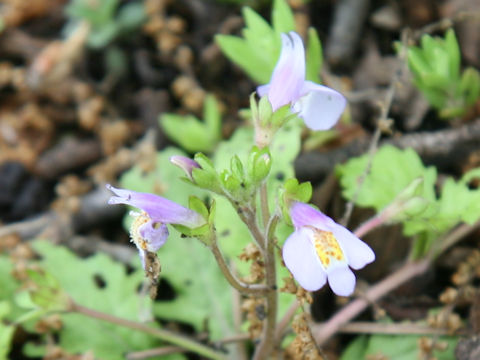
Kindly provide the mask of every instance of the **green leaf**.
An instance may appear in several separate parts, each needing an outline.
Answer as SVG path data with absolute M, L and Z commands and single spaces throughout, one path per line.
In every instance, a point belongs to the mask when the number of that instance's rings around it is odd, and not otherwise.
M 116 18 L 116 20 L 120 27 L 122 32 L 131 31 L 139 27 L 146 20 L 146 16 L 145 9 L 143 4 L 138 2 L 131 2 L 133 3 L 128 3 L 121 7 Z
M 293 13 L 288 4 L 285 0 L 274 0 L 272 12 L 272 22 L 273 28 L 277 34 L 286 33 L 290 32 L 295 30 L 296 26 L 295 25 L 295 21 Z
M 187 115 L 165 114 L 161 115 L 159 121 L 167 136 L 177 143 L 183 148 L 192 153 L 200 151 L 203 152 L 211 152 L 215 147 L 220 139 L 221 133 L 221 120 L 217 102 L 212 95 L 206 97 L 204 107 L 204 123 L 192 115 Z
M 308 29 L 308 39 L 306 55 L 306 79 L 318 83 L 320 83 L 319 73 L 322 66 L 323 59 L 323 55 L 321 43 L 315 28 L 312 27 Z
M 421 354 L 418 342 L 421 336 L 411 335 L 392 336 L 388 335 L 373 335 L 369 337 L 365 336 L 359 336 L 349 344 L 339 360 L 351 360 L 375 358 L 383 358 L 391 360 L 415 360 L 421 358 Z M 458 337 L 452 337 L 442 336 L 435 340 L 448 343 L 448 347 L 445 351 L 433 350 L 433 356 L 439 360 L 449 360 L 455 358 L 454 354 L 455 346 L 458 341 Z
M 258 49 L 253 48 L 243 39 L 235 36 L 227 35 L 216 35 L 215 40 L 226 57 L 245 71 L 248 75 L 251 78 L 258 83 L 264 84 L 268 83 L 275 64 L 276 58 L 271 63 L 267 60 L 263 59 L 264 51 L 258 51 Z M 278 52 L 276 55 L 278 56 L 280 50 L 278 48 Z
M 456 80 L 459 76 L 461 57 L 459 46 L 453 29 L 449 29 L 446 33 L 445 40 L 445 48 L 449 62 L 449 72 L 450 78 Z
M 0 360 L 8 360 L 8 355 L 11 348 L 11 344 L 15 330 L 15 326 L 11 325 L 5 325 L 2 320 L 9 314 L 11 310 L 11 306 L 8 301 L 0 301 Z
M 336 173 L 340 178 L 340 182 L 343 189 L 342 193 L 346 199 L 350 200 L 354 199 L 357 193 L 356 204 L 363 207 L 372 207 L 379 211 L 391 203 L 400 192 L 412 183 L 416 178 L 424 178 L 423 186 L 422 197 L 429 201 L 435 200 L 434 185 L 436 178 L 436 171 L 434 167 L 425 168 L 418 154 L 412 149 L 401 150 L 392 146 L 384 146 L 378 150 L 373 159 L 370 171 L 359 189 L 359 181 L 365 170 L 368 163 L 368 155 L 364 155 L 350 160 L 345 164 L 337 166 Z
M 149 299 L 141 296 L 137 291 L 144 278 L 143 270 L 138 269 L 129 275 L 123 265 L 115 262 L 104 254 L 98 254 L 87 259 L 78 257 L 65 248 L 45 241 L 36 241 L 32 243 L 34 250 L 41 256 L 40 266 L 49 273 L 53 274 L 65 291 L 79 304 L 103 312 L 123 318 L 138 321 L 142 320 L 142 314 L 148 313 L 150 306 Z M 155 346 L 159 342 L 148 335 L 102 321 L 75 314 L 67 313 L 62 315 L 63 330 L 59 333 L 59 345 L 68 352 L 75 353 L 83 353 L 89 350 L 93 350 L 95 357 L 107 360 L 118 360 L 123 359 L 126 352 L 137 350 L 144 350 Z
M 476 102 L 480 95 L 480 75 L 476 69 L 470 68 L 466 68 L 462 74 L 460 82 L 460 90 L 461 94 L 465 97 L 465 101 L 467 105 L 471 106 Z
M 88 45 L 93 48 L 98 49 L 102 48 L 109 44 L 109 43 L 113 41 L 118 34 L 119 28 L 117 23 L 113 20 L 104 24 L 100 27 L 93 29 L 90 33 L 88 40 Z
M 218 102 L 212 94 L 208 94 L 205 99 L 203 106 L 203 118 L 211 136 L 212 140 L 216 143 L 221 140 L 221 115 Z

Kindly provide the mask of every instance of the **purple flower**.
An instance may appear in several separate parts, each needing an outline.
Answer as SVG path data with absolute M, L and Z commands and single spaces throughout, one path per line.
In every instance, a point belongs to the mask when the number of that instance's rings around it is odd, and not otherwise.
M 142 261 L 142 265 L 145 267 L 144 259 L 145 255 L 145 251 L 151 252 L 155 252 L 166 243 L 169 233 L 166 224 L 176 224 L 185 226 L 191 228 L 195 228 L 203 225 L 207 222 L 197 213 L 165 198 L 153 194 L 136 192 L 129 190 L 115 188 L 108 184 L 107 188 L 115 194 L 108 201 L 109 204 L 123 204 L 130 205 L 142 211 L 140 212 L 130 212 L 135 218 L 131 226 L 130 233 L 132 242 L 134 242 L 139 250 Z
M 283 258 L 287 267 L 301 286 L 308 291 L 315 291 L 324 286 L 327 280 L 333 292 L 340 296 L 348 296 L 353 293 L 356 281 L 355 277 L 350 267 L 357 270 L 362 268 L 375 260 L 375 254 L 369 246 L 344 227 L 336 223 L 330 218 L 321 212 L 306 204 L 295 201 L 290 208 L 290 214 L 295 230 L 288 238 L 283 247 Z
M 170 157 L 170 162 L 183 170 L 189 179 L 193 181 L 192 174 L 193 169 L 196 168 L 200 168 L 200 166 L 196 161 L 184 156 L 177 155 L 175 156 Z
M 287 34 L 282 34 L 282 47 L 280 56 L 274 70 L 269 84 L 260 86 L 256 89 L 260 97 L 267 95 L 274 111 L 283 106 L 289 104 L 291 105 L 291 110 L 296 113 L 305 121 L 306 126 L 313 130 L 327 130 L 334 126 L 345 108 L 346 100 L 339 92 L 324 86 L 305 80 L 305 53 L 303 44 L 299 35 L 293 31 Z

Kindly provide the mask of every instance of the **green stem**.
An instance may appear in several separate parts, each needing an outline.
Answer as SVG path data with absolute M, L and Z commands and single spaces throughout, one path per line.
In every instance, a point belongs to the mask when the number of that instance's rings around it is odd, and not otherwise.
M 267 185 L 265 181 L 261 186 L 260 189 L 260 201 L 262 213 L 263 225 L 266 228 L 270 219 L 270 215 L 268 199 Z
M 184 336 L 166 330 L 154 328 L 144 324 L 137 322 L 117 317 L 82 306 L 72 302 L 71 306 L 69 310 L 86 316 L 122 326 L 146 333 L 158 338 L 166 342 L 176 345 L 210 359 L 219 360 L 226 360 L 226 356 L 203 344 Z
M 264 326 L 262 340 L 255 352 L 253 359 L 256 360 L 260 360 L 267 359 L 274 347 L 275 343 L 275 335 L 278 305 L 278 301 L 276 281 L 276 272 L 275 249 L 274 235 L 278 219 L 275 215 L 268 224 L 266 231 L 266 243 L 265 260 L 266 282 L 268 289 L 266 296 L 267 310 L 267 316 Z
M 229 283 L 238 291 L 243 294 L 257 295 L 261 295 L 266 293 L 268 289 L 265 285 L 259 284 L 247 284 L 242 282 L 232 273 L 225 260 L 218 246 L 216 238 L 209 247 L 211 250 L 218 264 L 220 269 Z

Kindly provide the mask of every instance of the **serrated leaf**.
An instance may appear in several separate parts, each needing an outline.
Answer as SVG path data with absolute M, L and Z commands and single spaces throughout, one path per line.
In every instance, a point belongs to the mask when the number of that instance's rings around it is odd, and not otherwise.
M 425 168 L 418 154 L 412 149 L 401 150 L 391 146 L 384 146 L 378 150 L 373 159 L 371 166 L 370 172 L 361 186 L 359 188 L 359 181 L 366 168 L 368 161 L 368 155 L 361 156 L 350 160 L 345 164 L 337 166 L 336 171 L 343 189 L 343 194 L 347 199 L 353 200 L 358 191 L 358 196 L 356 199 L 356 204 L 363 207 L 372 207 L 379 211 L 392 202 L 397 195 L 417 178 L 424 177 L 422 197 L 433 202 L 435 198 L 434 191 L 434 185 L 436 178 L 436 171 L 434 167 Z
M 41 257 L 40 266 L 55 276 L 64 290 L 79 304 L 103 312 L 123 318 L 138 321 L 142 318 L 141 314 L 149 310 L 149 299 L 139 296 L 138 291 L 144 277 L 143 270 L 138 269 L 129 275 L 123 265 L 115 262 L 104 254 L 98 254 L 86 259 L 81 259 L 65 248 L 43 241 L 36 241 L 31 244 L 35 250 Z M 70 353 L 82 353 L 92 349 L 96 357 L 107 360 L 119 360 L 124 358 L 125 352 L 136 350 L 144 350 L 152 347 L 159 342 L 146 334 L 98 320 L 93 319 L 77 314 L 62 314 L 63 327 L 59 335 L 59 345 Z M 104 284 L 99 286 L 98 281 Z

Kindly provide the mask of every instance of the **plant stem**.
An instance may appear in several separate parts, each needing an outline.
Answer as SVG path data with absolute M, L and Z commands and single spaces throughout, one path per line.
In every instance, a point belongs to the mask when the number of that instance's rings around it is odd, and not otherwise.
M 121 318 L 79 305 L 72 301 L 69 311 L 79 313 L 88 317 L 94 318 L 146 333 L 147 333 L 164 341 L 178 346 L 207 358 L 217 360 L 226 360 L 225 355 L 207 346 L 187 337 L 166 330 L 154 328 L 144 324 L 137 322 Z
M 385 220 L 381 215 L 383 214 L 379 214 L 369 219 L 363 223 L 356 229 L 354 230 L 354 234 L 358 237 L 360 238 L 376 228 L 381 226 L 384 224 Z
M 261 186 L 260 189 L 260 200 L 262 215 L 263 222 L 263 226 L 266 228 L 268 226 L 269 218 L 270 220 L 270 215 L 268 199 L 267 185 L 265 181 Z
M 224 275 L 227 281 L 237 290 L 243 294 L 255 295 L 259 295 L 266 294 L 268 290 L 268 287 L 262 284 L 247 284 L 242 282 L 232 273 L 225 260 L 218 246 L 216 238 L 209 247 L 211 250 L 217 262 L 220 269 Z
M 278 298 L 276 282 L 276 272 L 275 249 L 274 235 L 279 216 L 274 216 L 267 225 L 266 234 L 265 268 L 266 274 L 266 284 L 268 288 L 268 291 L 266 295 L 267 311 L 267 316 L 264 325 L 262 340 L 255 352 L 253 359 L 256 360 L 260 360 L 267 359 L 274 347 L 275 343 L 275 335 L 277 315 L 278 305 Z

